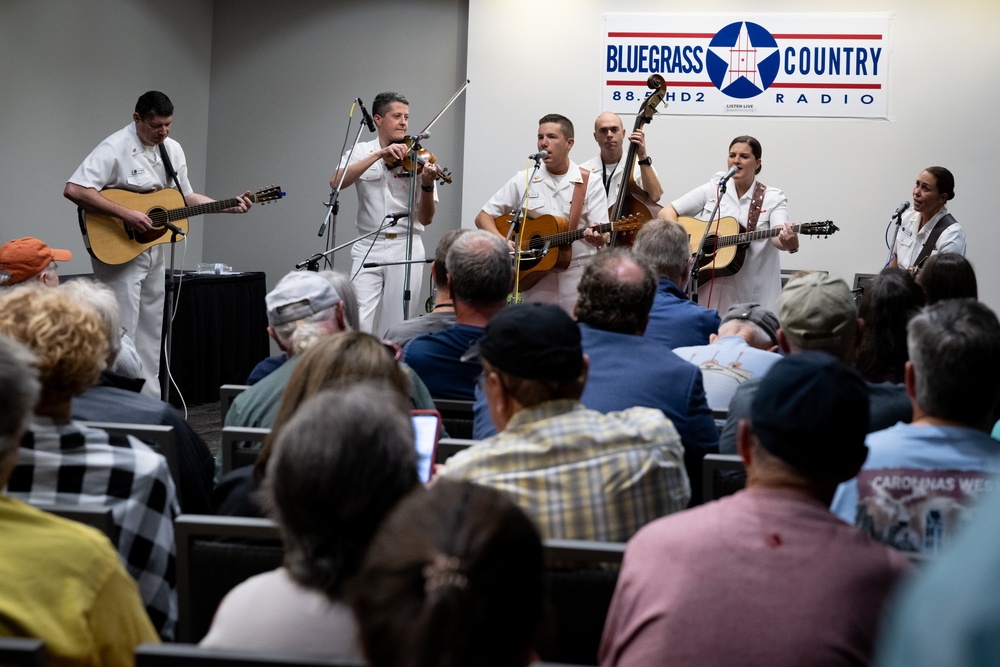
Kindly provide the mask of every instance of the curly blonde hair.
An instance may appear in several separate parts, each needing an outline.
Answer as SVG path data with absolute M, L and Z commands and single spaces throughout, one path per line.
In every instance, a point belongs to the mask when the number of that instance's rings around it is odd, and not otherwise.
M 103 322 L 93 309 L 72 299 L 60 290 L 33 286 L 16 287 L 0 295 L 0 332 L 8 335 L 26 345 L 37 357 L 35 364 L 43 386 L 39 405 L 45 405 L 67 401 L 94 385 L 105 366 L 108 344 Z

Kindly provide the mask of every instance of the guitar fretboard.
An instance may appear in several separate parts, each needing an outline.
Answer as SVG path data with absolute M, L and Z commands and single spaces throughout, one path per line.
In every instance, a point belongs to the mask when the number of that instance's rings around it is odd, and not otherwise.
M 163 212 L 167 214 L 167 219 L 171 222 L 198 215 L 213 213 L 238 205 L 240 201 L 238 197 L 229 199 L 222 200 L 165 211 L 155 211 L 149 215 L 154 222 L 158 222 L 157 217 L 162 217 Z M 256 203 L 256 196 L 252 194 L 249 198 L 252 202 Z

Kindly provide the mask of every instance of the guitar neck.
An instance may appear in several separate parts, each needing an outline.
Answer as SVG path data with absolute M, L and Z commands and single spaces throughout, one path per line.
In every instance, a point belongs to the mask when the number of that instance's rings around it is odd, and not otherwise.
M 198 205 L 188 206 L 167 211 L 169 221 L 182 220 L 193 216 L 214 213 L 237 205 L 241 202 L 239 198 L 232 198 L 224 200 L 220 200 Z M 255 196 L 251 195 L 249 198 L 252 202 L 256 201 Z
M 569 245 L 578 240 L 583 239 L 585 228 L 575 229 L 546 236 L 536 237 L 531 238 L 529 245 L 532 248 L 538 248 L 543 247 L 546 243 L 552 246 L 558 246 Z M 619 220 L 614 222 L 603 223 L 593 227 L 597 233 L 603 233 L 620 230 L 620 225 L 623 221 Z
M 744 232 L 737 234 L 718 237 L 716 247 L 724 247 L 734 245 L 740 245 L 763 239 L 770 238 L 779 235 L 783 230 L 783 226 L 777 228 L 761 230 L 756 230 L 752 232 Z M 789 226 L 793 232 L 797 232 L 802 228 L 802 223 L 789 224 Z

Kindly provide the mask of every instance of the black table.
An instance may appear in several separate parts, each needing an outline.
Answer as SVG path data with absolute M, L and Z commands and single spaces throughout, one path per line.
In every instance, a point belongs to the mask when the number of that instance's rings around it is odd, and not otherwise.
M 233 273 L 220 275 L 178 271 L 171 280 L 178 305 L 172 333 L 172 377 L 188 406 L 219 401 L 219 386 L 226 383 L 243 384 L 255 365 L 270 354 L 265 302 L 266 288 L 264 272 Z M 178 389 L 170 385 L 169 401 L 178 407 L 181 403 Z M 164 341 L 166 330 L 169 308 L 164 309 Z M 165 360 L 161 359 L 161 379 L 166 375 Z

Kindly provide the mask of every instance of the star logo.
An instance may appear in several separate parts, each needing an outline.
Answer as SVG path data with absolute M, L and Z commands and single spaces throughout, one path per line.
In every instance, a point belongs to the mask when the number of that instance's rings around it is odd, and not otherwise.
M 757 96 L 766 90 L 774 81 L 778 72 L 780 59 L 776 41 L 766 29 L 752 22 L 737 22 L 728 25 L 718 31 L 710 42 L 706 59 L 708 73 L 713 83 L 722 93 L 734 98 L 745 99 Z

